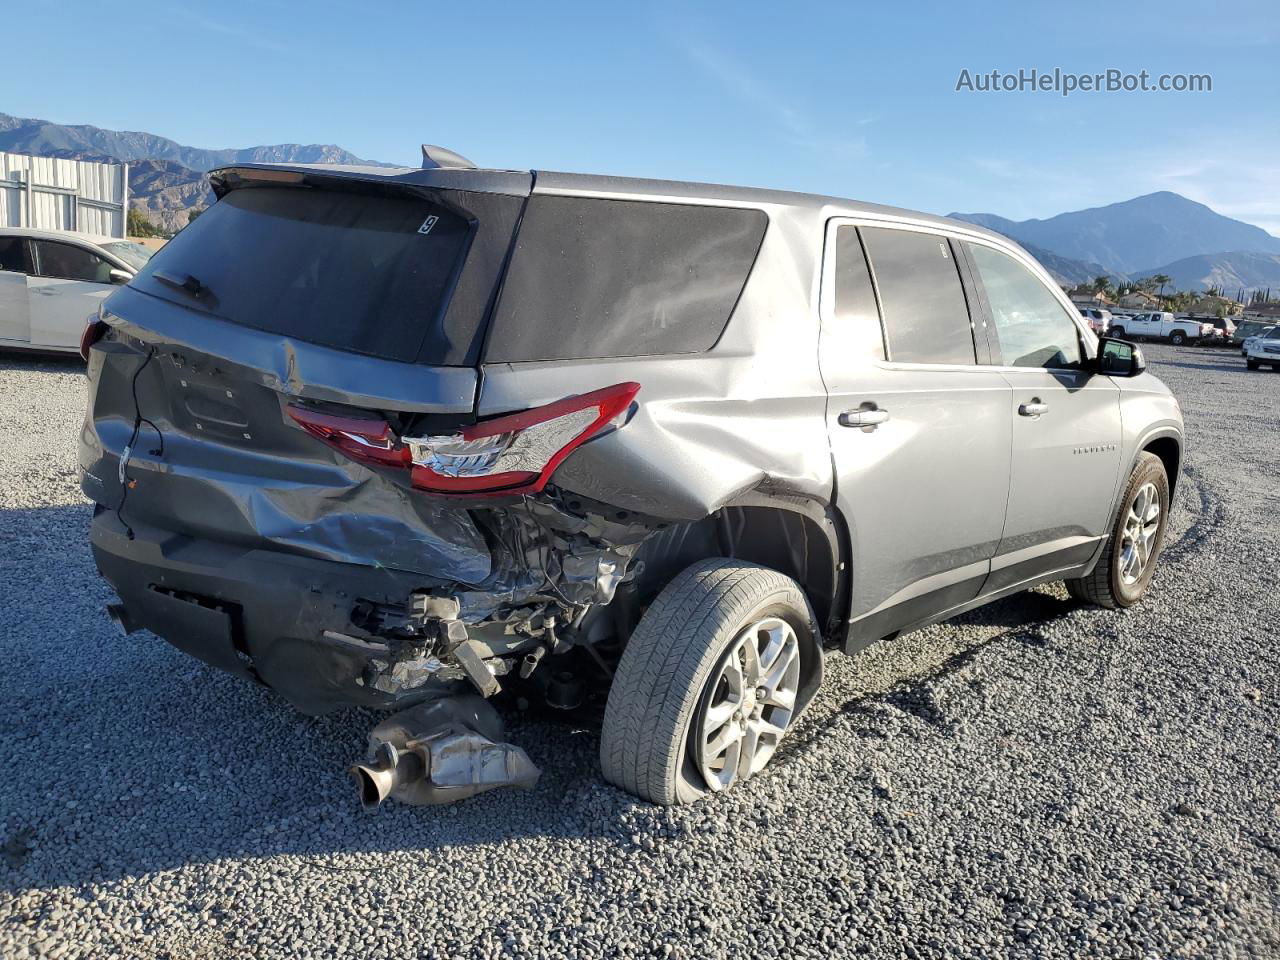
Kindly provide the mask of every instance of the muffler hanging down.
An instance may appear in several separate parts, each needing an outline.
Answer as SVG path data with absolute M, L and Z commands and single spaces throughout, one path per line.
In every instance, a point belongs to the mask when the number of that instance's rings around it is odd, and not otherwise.
M 433 700 L 394 714 L 376 726 L 369 735 L 369 761 L 349 768 L 359 789 L 363 806 L 371 810 L 389 796 L 403 803 L 416 805 L 449 803 L 498 787 L 509 786 L 532 789 L 541 773 L 522 748 L 503 741 L 503 722 L 492 706 L 476 695 L 462 695 Z

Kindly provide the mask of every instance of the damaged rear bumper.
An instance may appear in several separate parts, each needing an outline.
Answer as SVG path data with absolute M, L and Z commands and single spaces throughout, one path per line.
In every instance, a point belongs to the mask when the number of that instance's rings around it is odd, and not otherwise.
M 335 562 L 197 539 L 132 522 L 127 530 L 114 512 L 98 507 L 91 528 L 91 545 L 99 569 L 119 595 L 125 629 L 148 629 L 181 650 L 233 675 L 267 684 L 303 712 L 315 715 L 350 706 L 398 708 L 463 683 L 447 675 L 397 686 L 370 682 L 390 660 L 387 644 L 352 627 L 362 605 L 403 606 L 406 596 L 434 585 L 419 574 Z

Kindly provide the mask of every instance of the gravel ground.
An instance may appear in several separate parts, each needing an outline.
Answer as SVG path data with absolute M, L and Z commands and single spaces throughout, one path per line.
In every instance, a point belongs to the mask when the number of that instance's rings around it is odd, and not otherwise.
M 1277 519 L 1280 374 L 1246 372 L 1238 353 L 1150 347 L 1149 358 L 1181 399 L 1189 428 L 1189 461 L 1160 569 L 1147 602 L 1123 614 L 1076 606 L 1056 584 L 849 658 L 833 658 L 823 693 L 769 771 L 728 796 L 677 811 L 648 807 L 603 784 L 596 771 L 597 732 L 525 719 L 510 732 L 546 771 L 535 792 L 496 792 L 450 808 L 359 810 L 343 767 L 361 752 L 372 716 L 359 713 L 308 721 L 263 691 L 212 671 L 146 634 L 121 639 L 102 611 L 110 593 L 96 576 L 85 540 L 89 511 L 76 486 L 74 445 L 83 405 L 83 377 L 73 362 L 0 359 L 0 608 L 7 612 L 0 726 L 0 955 L 169 957 L 778 956 L 1272 957 L 1280 955 L 1280 637 L 1280 523 Z

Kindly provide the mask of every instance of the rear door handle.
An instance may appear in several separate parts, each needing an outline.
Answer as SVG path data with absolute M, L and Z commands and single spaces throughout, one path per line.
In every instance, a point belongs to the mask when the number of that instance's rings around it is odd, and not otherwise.
M 1049 406 L 1035 397 L 1031 402 L 1022 404 L 1018 408 L 1019 415 L 1026 417 L 1036 418 L 1048 412 Z
M 838 417 L 838 421 L 842 426 L 854 428 L 874 427 L 888 420 L 890 415 L 887 410 L 875 408 L 863 408 L 841 412 Z

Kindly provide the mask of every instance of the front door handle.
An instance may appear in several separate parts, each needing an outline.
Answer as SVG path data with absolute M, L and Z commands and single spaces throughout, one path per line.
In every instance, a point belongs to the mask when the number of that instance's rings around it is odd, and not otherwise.
M 872 407 L 845 411 L 838 415 L 838 421 L 842 426 L 854 428 L 873 428 L 889 419 L 889 411 Z
M 1019 415 L 1026 417 L 1036 418 L 1048 412 L 1049 406 L 1038 398 L 1033 398 L 1032 402 L 1021 404 L 1018 409 Z

